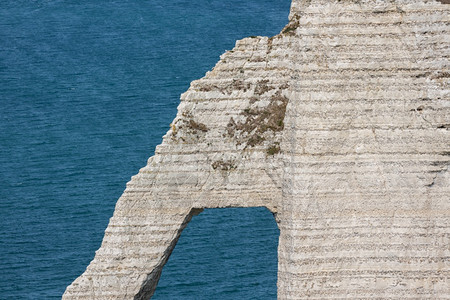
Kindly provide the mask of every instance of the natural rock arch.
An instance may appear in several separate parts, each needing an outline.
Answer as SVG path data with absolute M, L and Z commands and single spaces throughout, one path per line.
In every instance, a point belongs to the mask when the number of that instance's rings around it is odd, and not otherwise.
M 163 264 L 187 220 L 202 208 L 265 206 L 276 214 L 280 229 L 278 280 L 278 299 L 321 298 L 437 298 L 450 296 L 448 281 L 450 274 L 448 258 L 450 202 L 449 147 L 449 6 L 430 0 L 340 0 L 293 0 L 289 23 L 278 36 L 247 38 L 237 42 L 234 49 L 223 54 L 218 64 L 200 80 L 193 81 L 187 92 L 182 95 L 177 116 L 155 154 L 130 182 L 117 204 L 101 246 L 87 270 L 66 289 L 63 299 L 146 299 L 152 294 Z

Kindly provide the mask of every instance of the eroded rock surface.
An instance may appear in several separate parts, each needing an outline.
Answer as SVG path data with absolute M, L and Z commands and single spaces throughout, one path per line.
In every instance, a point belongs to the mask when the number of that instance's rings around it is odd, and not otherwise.
M 449 80 L 450 7 L 437 1 L 413 0 L 378 1 L 374 0 L 293 0 L 289 23 L 278 36 L 247 38 L 237 42 L 234 49 L 222 55 L 217 65 L 201 79 L 193 82 L 187 92 L 182 95 L 177 115 L 155 154 L 130 182 L 118 202 L 100 248 L 86 271 L 67 288 L 62 299 L 148 299 L 153 293 L 163 267 L 188 221 L 203 208 L 265 206 L 275 213 L 280 230 L 279 250 L 278 299 L 339 299 L 343 298 L 446 299 L 450 297 L 450 172 L 450 121 Z

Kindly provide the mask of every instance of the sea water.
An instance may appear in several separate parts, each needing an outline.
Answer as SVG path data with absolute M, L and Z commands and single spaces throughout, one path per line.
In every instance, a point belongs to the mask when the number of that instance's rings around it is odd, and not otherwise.
M 125 183 L 144 166 L 175 116 L 180 94 L 186 90 L 192 80 L 200 78 L 213 67 L 223 52 L 233 48 L 235 40 L 254 35 L 272 36 L 278 33 L 287 22 L 290 0 L 147 0 L 95 0 L 2 0 L 0 7 L 0 299 L 59 299 L 67 286 L 84 271 L 98 249 L 117 200 L 125 188 Z M 265 208 L 207 210 L 194 218 L 185 230 L 165 268 L 153 299 L 276 299 L 277 246 L 278 231 L 273 217 Z

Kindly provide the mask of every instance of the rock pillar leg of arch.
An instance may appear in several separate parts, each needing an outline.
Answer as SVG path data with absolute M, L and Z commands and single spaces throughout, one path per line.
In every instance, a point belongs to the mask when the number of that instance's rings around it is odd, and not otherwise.
M 292 74 L 299 79 L 291 83 L 291 95 L 285 118 L 285 130 L 281 147 L 284 153 L 283 196 L 279 208 L 280 226 L 278 299 L 447 299 L 450 294 L 449 242 L 450 186 L 449 84 L 448 72 L 449 38 L 449 7 L 433 1 L 336 1 L 312 0 L 290 15 L 297 20 L 293 43 L 298 59 L 292 63 Z
M 122 210 L 117 210 L 106 231 L 101 248 L 97 251 L 94 259 L 83 274 L 67 288 L 63 299 L 148 299 L 153 293 L 160 276 L 162 269 L 175 245 L 182 231 L 196 211 L 186 207 L 166 207 L 162 205 L 151 210 L 141 207 L 140 203 L 135 203 L 133 216 L 122 214 Z M 134 201 L 141 202 L 146 196 L 128 195 L 121 198 L 117 207 L 132 205 Z M 140 211 L 140 215 L 135 214 Z

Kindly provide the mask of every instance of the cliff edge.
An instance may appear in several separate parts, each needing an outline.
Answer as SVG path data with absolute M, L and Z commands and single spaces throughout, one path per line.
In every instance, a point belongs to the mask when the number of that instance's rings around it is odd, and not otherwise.
M 446 299 L 450 297 L 450 171 L 450 115 L 449 82 L 450 6 L 436 1 L 416 0 L 292 0 L 289 24 L 275 37 L 253 37 L 238 41 L 234 49 L 223 54 L 216 66 L 201 79 L 193 82 L 182 96 L 177 115 L 155 154 L 129 183 L 118 201 L 101 246 L 86 271 L 67 288 L 62 299 L 148 299 L 153 294 L 162 270 L 182 231 L 192 217 L 205 208 L 265 206 L 275 214 L 280 230 L 278 261 L 278 299 L 338 299 L 347 298 L 382 299 Z

